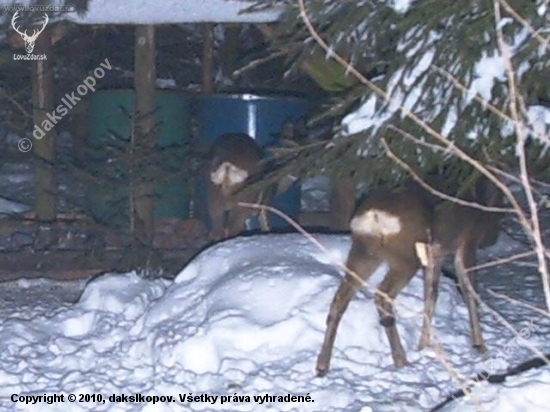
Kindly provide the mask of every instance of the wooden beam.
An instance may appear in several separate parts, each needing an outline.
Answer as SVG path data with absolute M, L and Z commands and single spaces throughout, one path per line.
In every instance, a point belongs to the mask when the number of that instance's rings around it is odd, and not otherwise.
M 55 219 L 57 206 L 57 183 L 54 169 L 56 158 L 56 134 L 55 123 L 50 120 L 47 115 L 53 112 L 54 106 L 54 98 L 53 94 L 54 86 L 52 63 L 54 57 L 51 48 L 51 29 L 47 26 L 36 40 L 33 54 L 44 55 L 45 59 L 34 61 L 32 68 L 32 92 L 33 114 L 33 145 L 34 153 L 39 160 L 35 170 L 35 212 L 38 219 L 44 221 L 50 221 Z
M 237 68 L 240 42 L 239 36 L 242 25 L 229 23 L 224 25 L 224 30 L 225 34 L 223 43 L 220 46 L 218 56 L 219 54 L 219 66 L 224 77 L 234 81 L 234 72 Z
M 202 93 L 214 93 L 214 77 L 213 73 L 214 59 L 214 37 L 213 35 L 214 23 L 205 23 L 203 26 L 203 45 L 202 68 Z

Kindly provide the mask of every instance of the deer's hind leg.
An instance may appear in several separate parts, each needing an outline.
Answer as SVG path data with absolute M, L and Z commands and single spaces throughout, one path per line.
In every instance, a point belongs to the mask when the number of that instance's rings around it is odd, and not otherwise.
M 373 254 L 368 254 L 364 246 L 360 243 L 354 240 L 347 262 L 347 267 L 359 277 L 359 279 L 348 273 L 342 281 L 332 301 L 327 319 L 327 326 L 321 351 L 317 360 L 316 370 L 318 376 L 324 376 L 328 371 L 337 330 L 341 319 L 355 293 L 362 285 L 361 281 L 365 281 L 372 275 L 382 262 L 381 258 Z
M 460 281 L 460 285 L 463 291 L 466 304 L 468 309 L 473 346 L 481 352 L 485 352 L 486 348 L 484 340 L 482 335 L 477 300 L 476 301 L 477 278 L 475 271 L 468 271 L 468 269 L 476 265 L 476 245 L 467 239 L 460 244 L 455 256 L 455 268 Z
M 378 310 L 380 318 L 380 324 L 383 326 L 389 342 L 393 360 L 396 367 L 402 367 L 408 364 L 405 352 L 396 326 L 394 308 L 394 300 L 415 274 L 417 267 L 414 263 L 409 263 L 405 260 L 394 260 L 390 264 L 390 269 L 383 280 L 378 287 L 378 290 L 375 299 L 376 306 Z

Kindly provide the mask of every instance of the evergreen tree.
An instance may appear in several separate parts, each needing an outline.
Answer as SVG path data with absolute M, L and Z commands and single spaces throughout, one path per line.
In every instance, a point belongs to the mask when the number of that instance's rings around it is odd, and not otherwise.
M 520 95 L 525 99 L 526 112 L 523 120 L 529 128 L 528 152 L 531 172 L 548 178 L 550 106 L 550 6 L 546 0 L 410 0 L 304 0 L 306 14 L 315 30 L 331 49 L 392 97 L 388 103 L 358 80 L 342 65 L 339 71 L 333 68 L 335 63 L 312 37 L 300 16 L 299 2 L 295 1 L 254 0 L 253 9 L 285 5 L 272 47 L 289 50 L 290 67 L 304 69 L 324 88 L 335 92 L 327 114 L 341 118 L 345 137 L 337 138 L 327 146 L 303 149 L 287 148 L 278 153 L 281 162 L 294 171 L 318 172 L 323 169 L 354 174 L 358 180 L 373 183 L 381 181 L 398 181 L 406 176 L 404 170 L 388 157 L 379 142 L 382 137 L 399 157 L 422 175 L 442 166 L 455 178 L 462 180 L 472 171 L 465 164 L 430 148 L 413 142 L 408 135 L 430 144 L 436 143 L 425 130 L 406 116 L 400 107 L 410 111 L 432 128 L 442 134 L 467 153 L 482 161 L 505 165 L 512 169 L 516 163 L 515 129 L 512 122 L 494 114 L 482 100 L 510 117 L 509 102 L 511 95 L 508 85 L 506 67 L 497 39 L 497 27 L 502 29 L 504 39 L 510 50 Z M 495 16 L 495 6 L 500 8 L 502 15 L 499 21 Z

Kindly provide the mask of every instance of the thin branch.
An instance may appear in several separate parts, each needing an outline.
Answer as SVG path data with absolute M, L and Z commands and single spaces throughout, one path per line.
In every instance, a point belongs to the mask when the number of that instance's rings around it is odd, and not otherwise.
M 549 317 L 549 313 L 543 309 L 541 309 L 533 305 L 520 301 L 509 296 L 492 290 L 493 289 L 487 289 L 487 291 L 491 296 L 508 301 L 509 303 L 523 307 L 531 310 L 545 317 Z
M 530 257 L 537 254 L 533 251 L 518 253 L 514 255 L 503 258 L 500 258 L 496 260 L 482 264 L 470 267 L 466 269 L 466 273 L 468 272 L 472 272 L 492 267 L 497 266 L 517 260 L 525 258 Z
M 499 0 L 494 0 L 495 24 L 498 44 L 506 65 L 506 70 L 510 95 L 509 104 L 510 110 L 516 129 L 517 141 L 516 148 L 519 164 L 521 181 L 527 200 L 531 216 L 529 225 L 525 226 L 530 229 L 529 233 L 535 244 L 535 248 L 539 264 L 539 272 L 542 278 L 543 288 L 547 307 L 550 311 L 550 276 L 544 254 L 544 250 L 537 207 L 529 179 L 529 174 L 527 165 L 525 148 L 526 138 L 523 128 L 521 127 L 520 118 L 517 105 L 519 95 L 516 83 L 516 76 L 512 61 L 510 50 L 508 46 L 505 42 L 500 23 L 502 19 Z
M 513 16 L 513 18 L 525 27 L 537 41 L 547 49 L 550 50 L 550 40 L 543 37 L 534 28 L 531 24 L 512 8 L 509 3 L 505 0 L 498 0 L 502 6 L 509 14 Z M 545 6 L 548 7 L 548 4 Z
M 0 95 L 2 96 L 8 100 L 21 112 L 24 117 L 32 119 L 33 118 L 32 114 L 25 109 L 17 100 L 7 93 L 4 89 L 0 87 Z
M 268 62 L 274 59 L 288 54 L 288 50 L 282 50 L 271 54 L 265 57 L 257 59 L 234 71 L 232 74 L 235 78 L 237 78 L 247 71 L 251 70 Z
M 409 165 L 402 160 L 392 151 L 384 138 L 382 138 L 381 141 L 382 145 L 385 150 L 388 157 L 409 173 L 418 184 L 431 193 L 446 200 L 465 206 L 479 209 L 485 211 L 489 212 L 510 213 L 515 211 L 510 208 L 505 208 L 488 206 L 473 202 L 463 200 L 446 194 L 435 189 L 427 183 L 415 173 Z

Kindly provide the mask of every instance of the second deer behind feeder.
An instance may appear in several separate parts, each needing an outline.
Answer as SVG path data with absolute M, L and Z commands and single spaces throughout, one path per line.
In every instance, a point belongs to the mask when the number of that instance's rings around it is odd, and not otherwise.
M 207 179 L 208 193 L 208 206 L 212 228 L 209 238 L 216 240 L 235 236 L 242 232 L 246 229 L 246 219 L 259 215 L 260 224 L 265 232 L 269 229 L 267 214 L 265 211 L 260 212 L 256 209 L 239 206 L 239 202 L 269 205 L 275 197 L 289 189 L 297 181 L 296 177 L 289 175 L 285 175 L 276 182 L 264 187 L 245 189 L 245 187 L 261 175 L 265 167 L 265 163 L 262 150 L 253 138 L 243 133 L 233 133 L 220 136 L 211 147 L 208 157 L 208 175 Z M 284 141 L 299 145 L 307 143 L 307 133 L 305 119 L 294 121 L 287 120 L 282 126 L 279 141 Z
M 401 367 L 408 363 L 395 323 L 393 301 L 422 265 L 416 253 L 417 244 L 428 244 L 433 253 L 434 269 L 425 280 L 425 315 L 419 348 L 427 346 L 430 342 L 429 328 L 433 316 L 442 264 L 445 256 L 455 255 L 455 269 L 460 280 L 469 312 L 473 344 L 482 351 L 485 347 L 479 323 L 477 303 L 469 285 L 475 286 L 474 272 L 467 272 L 468 268 L 475 266 L 477 249 L 496 242 L 499 231 L 499 214 L 446 201 L 436 207 L 431 196 L 416 187 L 398 191 L 376 191 L 359 205 L 351 221 L 352 246 L 347 259 L 347 266 L 359 279 L 348 273 L 342 281 L 331 303 L 323 345 L 317 361 L 317 373 L 321 376 L 328 372 L 332 350 L 340 320 L 356 292 L 384 261 L 388 264 L 389 270 L 380 284 L 375 297 L 375 303 L 389 342 L 394 365 Z M 477 184 L 476 192 L 470 201 L 489 206 L 499 206 L 502 198 L 500 191 L 490 182 L 483 178 Z
M 208 206 L 211 223 L 211 238 L 215 240 L 235 236 L 246 229 L 246 220 L 257 215 L 258 210 L 239 206 L 238 202 L 256 203 L 265 204 L 268 196 L 266 190 L 242 190 L 249 183 L 251 178 L 262 172 L 263 166 L 261 149 L 253 139 L 245 134 L 236 134 L 227 134 L 220 136 L 212 146 L 209 156 L 208 181 Z

